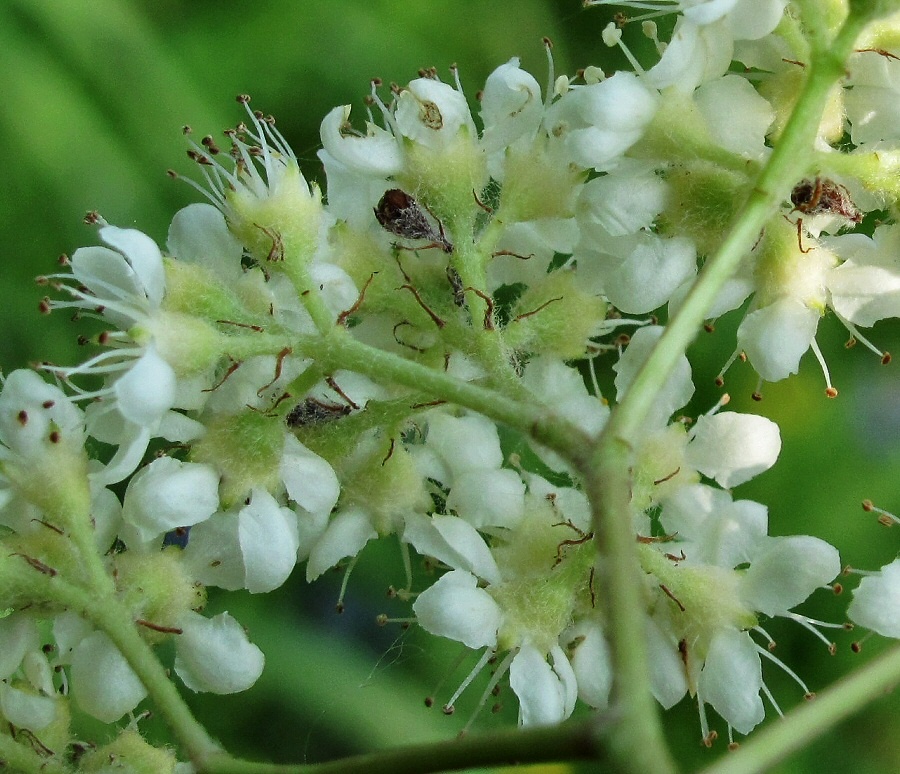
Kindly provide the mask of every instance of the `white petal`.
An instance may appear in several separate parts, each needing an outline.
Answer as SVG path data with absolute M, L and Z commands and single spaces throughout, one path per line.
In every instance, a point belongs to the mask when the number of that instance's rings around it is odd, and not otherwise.
M 126 420 L 145 427 L 151 427 L 160 421 L 162 417 L 173 405 L 176 391 L 176 377 L 173 369 L 156 351 L 154 347 L 148 346 L 144 353 L 124 375 L 116 381 L 113 387 L 119 410 Z
M 647 660 L 650 670 L 651 691 L 656 699 L 664 709 L 668 709 L 680 701 L 687 691 L 688 687 L 684 664 L 682 661 L 676 644 L 662 632 L 654 621 L 648 619 L 646 628 L 647 638 Z
M 749 607 L 770 616 L 782 615 L 808 597 L 817 589 L 827 584 L 837 576 L 841 569 L 840 559 L 837 549 L 819 538 L 803 535 L 786 537 L 772 537 L 763 543 L 761 553 L 754 558 L 741 583 L 741 596 Z
M 900 317 L 900 263 L 894 255 L 894 266 L 872 265 L 859 265 L 849 260 L 831 271 L 828 277 L 828 283 L 833 308 L 842 316 L 857 325 L 869 327 L 879 320 L 891 317 Z
M 571 655 L 571 664 L 577 679 L 578 697 L 587 704 L 598 709 L 605 709 L 608 705 L 613 678 L 609 648 L 600 626 L 592 622 L 582 621 L 572 630 L 567 638 L 573 640 L 580 639 Z
M 676 289 L 696 274 L 696 249 L 692 241 L 683 237 L 661 238 L 651 234 L 641 239 L 625 260 L 606 279 L 606 294 L 615 306 L 625 312 L 633 314 L 644 314 L 665 304 Z
M 18 669 L 27 651 L 39 649 L 39 638 L 37 628 L 34 621 L 28 614 L 14 613 L 0 619 L 0 680 L 7 678 Z
M 197 581 L 208 586 L 215 586 L 228 590 L 236 590 L 244 588 L 245 572 L 238 535 L 238 515 L 234 510 L 216 513 L 202 523 L 193 526 L 190 531 L 187 545 L 183 550 L 183 559 L 188 570 Z
M 343 128 L 349 119 L 350 105 L 345 105 L 332 109 L 321 122 L 320 135 L 324 149 L 334 158 L 350 169 L 371 176 L 388 177 L 401 171 L 403 164 L 403 157 L 400 145 L 391 133 L 369 124 L 369 133 L 365 138 L 343 133 Z
M 458 476 L 467 471 L 496 469 L 501 466 L 503 459 L 497 429 L 493 422 L 479 415 L 468 415 L 459 417 L 437 412 L 429 416 L 427 444 L 439 453 L 449 468 L 452 476 Z
M 730 488 L 745 482 L 771 467 L 775 462 L 780 452 L 781 442 L 778 426 L 767 418 L 755 415 L 732 412 L 721 412 L 715 415 L 699 417 L 693 429 L 692 439 L 687 448 L 686 457 L 688 463 L 704 475 L 714 479 L 723 487 Z
M 247 690 L 257 681 L 264 667 L 264 657 L 262 651 L 249 641 L 243 628 L 227 611 L 211 619 L 190 611 L 178 621 L 183 633 L 176 638 L 176 652 L 174 670 L 189 689 L 220 694 L 230 694 Z
M 471 524 L 460 518 L 447 515 L 438 515 L 431 517 L 417 513 L 411 513 L 406 516 L 403 539 L 411 544 L 422 556 L 430 556 L 455 568 L 468 571 L 483 579 L 493 583 L 500 582 L 500 573 L 495 561 L 484 539 Z
M 226 282 L 235 282 L 243 273 L 241 263 L 243 247 L 228 229 L 224 216 L 218 208 L 206 203 L 193 203 L 175 213 L 169 229 L 167 244 L 171 254 L 180 260 L 204 266 Z
M 123 520 L 137 529 L 145 541 L 180 526 L 191 526 L 207 519 L 218 509 L 218 474 L 210 465 L 182 462 L 169 457 L 160 457 L 140 470 L 131 480 L 126 491 L 123 508 Z
M 338 512 L 331 520 L 321 538 L 311 550 L 307 565 L 306 574 L 307 581 L 312 581 L 346 557 L 356 556 L 369 540 L 378 536 L 372 525 L 367 512 L 361 508 L 355 507 Z
M 567 717 L 566 687 L 555 670 L 548 664 L 544 655 L 531 642 L 525 642 L 511 663 L 509 674 L 510 686 L 519 700 L 519 724 L 523 726 L 558 724 Z
M 853 594 L 853 598 L 848 608 L 848 616 L 856 624 L 887 637 L 900 638 L 900 559 L 895 559 L 892 563 L 881 568 L 880 572 L 874 575 L 863 577 Z
M 90 715 L 106 723 L 113 723 L 135 708 L 146 695 L 144 686 L 116 647 L 104 633 L 97 631 L 87 636 L 75 647 L 72 655 L 71 678 L 72 692 L 78 705 Z
M 689 401 L 694 392 L 690 364 L 685 356 L 681 356 L 663 388 L 656 397 L 646 424 L 648 431 L 664 427 L 667 423 L 670 416 Z M 627 348 L 613 369 L 616 373 L 615 384 L 617 392 L 617 399 L 621 401 L 645 361 L 661 336 L 664 329 L 660 326 L 647 326 L 636 330 Z
M 290 499 L 311 513 L 329 513 L 336 503 L 340 492 L 340 485 L 333 469 L 328 462 L 308 449 L 294 435 L 286 434 L 284 450 L 280 467 L 280 473 Z
M 533 134 L 539 126 L 543 112 L 541 89 L 534 77 L 519 67 L 519 58 L 514 58 L 492 71 L 486 80 L 481 99 L 481 115 L 484 127 L 482 138 L 482 147 L 486 153 L 494 153 L 510 145 L 521 136 Z
M 499 526 L 513 529 L 521 520 L 524 515 L 524 502 L 525 486 L 517 472 L 509 469 L 471 471 L 464 473 L 455 479 L 446 503 L 447 509 L 455 511 L 459 516 L 478 528 Z
M 461 570 L 452 570 L 444 575 L 417 597 L 413 605 L 413 610 L 420 626 L 430 633 L 458 641 L 473 649 L 484 647 L 495 648 L 497 641 L 497 631 L 502 622 L 502 610 L 486 590 L 478 588 L 476 576 Z
M 668 185 L 656 174 L 654 169 L 645 163 L 626 160 L 611 174 L 595 178 L 583 186 L 579 201 L 579 223 L 586 222 L 591 225 L 598 225 L 611 236 L 624 236 L 651 228 L 655 220 L 666 206 L 668 195 Z M 602 249 L 602 245 L 594 245 L 595 249 Z
M 757 159 L 766 153 L 765 136 L 775 116 L 774 109 L 753 87 L 747 79 L 738 75 L 727 75 L 703 84 L 695 91 L 694 98 L 704 118 L 713 140 L 719 145 L 730 151 Z M 740 120 L 736 121 L 734 117 L 740 115 Z
M 3 682 L 0 686 L 0 707 L 4 720 L 13 726 L 35 732 L 39 731 L 52 723 L 56 717 L 57 697 L 40 695 L 16 688 Z
M 815 334 L 820 316 L 818 312 L 791 298 L 783 298 L 746 316 L 738 328 L 737 337 L 738 347 L 746 352 L 755 370 L 765 381 L 777 381 L 797 372 L 801 356 L 808 350 Z
M 296 515 L 290 509 L 280 506 L 266 490 L 253 489 L 251 503 L 241 509 L 238 518 L 238 534 L 245 570 L 244 586 L 251 594 L 271 591 L 281 586 L 287 579 L 296 564 L 299 539 Z
M 165 290 L 165 275 L 161 252 L 155 242 L 148 236 L 134 229 L 124 229 L 113 226 L 104 226 L 99 232 L 102 239 L 109 245 L 122 253 L 134 271 L 151 304 L 155 307 L 159 306 Z
M 748 633 L 726 629 L 716 634 L 712 639 L 698 683 L 698 693 L 703 700 L 709 703 L 738 733 L 747 734 L 764 719 L 764 708 L 759 694 L 763 684 L 760 658 Z

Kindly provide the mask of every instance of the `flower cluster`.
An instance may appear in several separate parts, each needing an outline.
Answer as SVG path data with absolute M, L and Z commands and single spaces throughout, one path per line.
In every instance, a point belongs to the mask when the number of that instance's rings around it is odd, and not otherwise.
M 605 709 L 613 680 L 604 589 L 596 582 L 595 521 L 571 451 L 541 445 L 526 427 L 505 427 L 474 395 L 530 407 L 593 442 L 631 389 L 705 262 L 715 254 L 784 127 L 812 48 L 784 0 L 627 4 L 679 13 L 669 40 L 661 42 L 655 22 L 642 20 L 659 57 L 645 68 L 610 25 L 603 41 L 624 48 L 635 69 L 608 75 L 593 66 L 572 77 L 551 73 L 546 91 L 514 58 L 489 75 L 474 116 L 455 70 L 450 84 L 430 70 L 401 88 L 373 82 L 366 122 L 354 128 L 349 105 L 334 108 L 320 125 L 327 196 L 307 180 L 273 120 L 245 106 L 248 118 L 228 133 L 225 152 L 212 137 L 189 143 L 203 182 L 189 181 L 208 199 L 176 213 L 163 248 L 147 235 L 93 218 L 104 246 L 79 248 L 59 273 L 40 278 L 54 292 L 41 305 L 99 319 L 105 330 L 87 341 L 101 350 L 78 366 L 41 365 L 54 384 L 29 371 L 11 372 L 0 393 L 0 610 L 0 714 L 11 727 L 26 729 L 49 750 L 68 743 L 68 701 L 102 721 L 115 722 L 138 706 L 148 693 L 105 610 L 118 610 L 147 646 L 174 642 L 174 672 L 189 690 L 231 693 L 248 689 L 263 671 L 263 655 L 231 615 L 204 616 L 205 587 L 263 593 L 280 587 L 300 563 L 310 583 L 336 564 L 349 568 L 369 541 L 391 535 L 403 545 L 408 585 L 397 594 L 425 631 L 460 642 L 482 655 L 447 706 L 496 658 L 485 694 L 508 677 L 523 725 L 557 723 L 572 714 L 578 702 Z M 651 691 L 666 709 L 688 694 L 697 700 L 704 740 L 714 739 L 705 708 L 712 706 L 732 731 L 746 734 L 764 718 L 762 659 L 791 670 L 768 651 L 764 620 L 778 616 L 813 624 L 792 610 L 841 571 L 837 549 L 812 536 L 769 537 L 767 508 L 730 492 L 772 466 L 781 451 L 779 428 L 764 417 L 723 410 L 728 397 L 694 420 L 682 415 L 694 392 L 690 363 L 681 355 L 631 443 L 629 508 L 619 516 L 635 535 L 642 587 L 640 615 L 651 655 Z M 742 308 L 736 343 L 764 381 L 789 377 L 810 348 L 822 363 L 830 396 L 836 394 L 814 336 L 821 317 L 831 314 L 886 362 L 889 358 L 857 331 L 900 313 L 896 103 L 900 61 L 885 48 L 897 24 L 873 25 L 818 128 L 807 166 L 715 299 L 709 318 Z M 877 612 L 877 600 L 896 593 L 895 563 L 860 585 L 850 615 L 889 637 L 898 629 Z M 616 395 L 602 396 L 595 372 L 605 367 Z M 413 572 L 411 549 L 441 572 Z

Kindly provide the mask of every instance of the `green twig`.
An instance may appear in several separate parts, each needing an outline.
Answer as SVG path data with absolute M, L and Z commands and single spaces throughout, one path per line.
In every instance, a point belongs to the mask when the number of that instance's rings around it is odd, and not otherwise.
M 608 766 L 610 762 L 599 739 L 597 720 L 550 727 L 542 727 L 525 730 L 507 730 L 429 744 L 413 745 L 380 752 L 369 753 L 322 764 L 290 765 L 264 764 L 231 758 L 223 754 L 209 757 L 201 770 L 206 774 L 428 774 L 432 772 L 452 771 L 475 766 L 505 765 L 586 759 Z

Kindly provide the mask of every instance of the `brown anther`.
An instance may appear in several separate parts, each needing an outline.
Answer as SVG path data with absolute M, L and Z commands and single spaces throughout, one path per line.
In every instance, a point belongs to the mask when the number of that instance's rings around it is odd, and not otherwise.
M 492 714 L 496 714 L 500 712 L 501 711 L 503 707 L 502 703 L 498 702 L 493 704 L 491 708 L 491 712 Z
M 710 748 L 712 747 L 718 736 L 717 732 L 714 730 L 709 732 L 707 736 L 703 738 L 702 743 L 704 747 Z
M 236 101 L 240 104 L 244 104 L 244 105 L 248 104 L 251 100 L 250 95 L 246 94 L 240 94 L 236 96 Z
M 832 586 L 832 590 L 835 595 L 839 595 L 843 593 L 843 584 L 835 582 Z
M 479 289 L 472 287 L 466 287 L 465 291 L 474 293 L 485 302 L 486 306 L 483 321 L 483 328 L 486 330 L 494 330 L 493 316 L 494 308 L 494 303 L 491 297 Z
M 761 402 L 763 399 L 763 397 L 761 393 L 757 391 L 754 391 L 751 395 L 752 400 L 753 400 L 757 402 Z
M 890 363 L 892 358 L 890 353 L 886 351 L 887 352 L 884 352 L 882 356 L 881 362 L 884 366 Z
M 212 155 L 216 155 L 220 153 L 220 149 L 215 142 L 214 138 L 210 134 L 202 138 L 201 143 Z
M 703 327 L 706 333 L 714 333 L 715 331 L 715 327 L 713 323 L 709 322 L 705 323 L 704 323 Z
M 385 626 L 388 622 L 388 616 L 383 613 L 376 616 L 376 624 L 380 627 Z
M 653 481 L 653 485 L 659 485 L 668 481 L 672 479 L 678 475 L 681 470 L 680 466 L 669 474 L 659 479 Z
M 16 417 L 18 422 L 21 426 L 25 426 L 28 421 L 28 415 L 26 410 L 22 409 L 17 413 Z
M 542 37 L 542 44 L 546 47 L 544 48 L 552 49 L 553 47 L 553 43 L 552 41 L 549 37 L 546 36 Z
M 434 706 L 434 698 L 430 696 L 426 696 L 424 700 L 424 705 L 428 708 L 430 708 Z
M 342 311 L 337 317 L 336 324 L 341 326 L 345 325 L 347 320 L 354 312 L 358 311 L 362 304 L 367 290 L 369 287 L 375 276 L 376 272 L 372 272 L 364 284 L 363 288 L 360 291 L 356 300 L 352 306 L 346 310 Z
M 61 435 L 58 430 L 54 430 L 50 432 L 48 437 L 49 441 L 53 444 L 57 444 L 61 439 Z
M 850 644 L 850 649 L 854 654 L 859 654 L 862 649 L 862 644 L 860 641 L 856 641 Z
M 454 714 L 456 708 L 452 705 L 443 705 L 442 710 L 443 714 L 448 716 Z
M 21 556 L 30 566 L 38 571 L 51 577 L 55 577 L 58 573 L 55 569 L 35 558 L 22 553 L 14 553 L 10 556 Z
M 155 631 L 162 633 L 177 634 L 179 635 L 183 633 L 183 629 L 177 627 L 160 625 L 144 619 L 137 619 L 135 623 Z
M 659 584 L 659 587 L 667 597 L 669 597 L 678 607 L 681 612 L 685 612 L 686 608 L 664 584 Z
M 233 361 L 230 365 L 223 376 L 216 384 L 209 388 L 203 388 L 200 392 L 211 392 L 217 390 L 240 366 L 242 361 Z
M 833 642 L 829 644 L 828 649 L 829 655 L 833 656 L 836 655 L 837 649 L 837 645 Z
M 257 396 L 261 396 L 263 392 L 274 384 L 280 377 L 282 373 L 284 361 L 288 355 L 292 354 L 292 349 L 289 347 L 285 347 L 277 353 L 274 375 L 272 380 L 268 383 L 264 385 L 257 390 Z
M 555 302 L 562 301 L 564 297 L 554 297 L 543 303 L 535 309 L 516 316 L 513 320 L 514 323 L 526 317 L 532 316 L 538 313 L 551 304 Z
M 425 303 L 422 299 L 417 289 L 412 285 L 408 284 L 404 284 L 397 289 L 402 290 L 408 290 L 411 292 L 418 303 L 429 316 L 438 328 L 443 328 L 446 323 L 432 310 Z
M 862 501 L 861 506 L 864 511 L 869 512 L 873 511 L 875 506 L 871 500 L 867 498 Z
M 878 522 L 883 526 L 888 527 L 892 527 L 895 521 L 889 516 L 885 514 L 880 514 L 878 517 Z
M 772 640 L 767 643 L 767 648 L 770 652 L 774 652 L 774 651 L 777 647 L 777 643 L 773 640 Z
M 846 349 L 850 349 L 856 346 L 857 342 L 855 337 L 851 336 L 845 343 L 844 345 Z
M 443 399 L 439 399 L 431 401 L 412 404 L 410 408 L 414 410 L 442 405 L 444 405 L 447 401 Z
M 817 697 L 815 692 L 808 692 L 804 694 L 804 700 L 809 701 L 813 700 Z
M 509 250 L 500 250 L 491 253 L 491 257 L 505 256 L 509 256 L 517 258 L 521 260 L 529 260 L 534 257 L 534 253 L 527 255 L 522 255 Z
M 341 397 L 351 409 L 357 410 L 361 407 L 353 401 L 340 387 L 334 379 L 335 378 L 328 376 L 325 380 L 329 387 Z
M 386 591 L 386 596 L 391 599 L 396 598 L 397 596 L 397 591 L 391 584 Z
M 92 225 L 99 223 L 102 219 L 98 211 L 94 210 L 86 213 L 83 220 L 85 224 Z
M 343 602 L 338 602 L 335 606 L 335 611 L 338 615 L 343 614 L 345 610 L 345 606 Z
M 392 437 L 390 440 L 390 444 L 389 449 L 387 453 L 380 463 L 382 467 L 390 460 L 393 455 L 395 448 L 395 439 Z
M 825 391 L 826 397 L 831 398 L 836 398 L 838 395 L 838 390 L 833 387 L 828 387 Z
M 165 173 L 170 179 L 175 180 L 180 178 L 179 174 L 173 169 L 168 168 Z

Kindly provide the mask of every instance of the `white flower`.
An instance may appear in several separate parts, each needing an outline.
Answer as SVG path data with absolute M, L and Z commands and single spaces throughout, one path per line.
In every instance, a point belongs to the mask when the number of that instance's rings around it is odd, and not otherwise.
M 458 417 L 435 411 L 429 417 L 426 447 L 416 458 L 423 475 L 437 480 L 450 489 L 446 506 L 477 528 L 495 526 L 514 527 L 523 516 L 525 487 L 516 471 L 502 467 L 503 460 L 497 428 L 490 420 L 475 414 Z
M 632 73 L 621 71 L 606 80 L 572 89 L 551 105 L 547 113 L 545 124 L 550 134 L 563 138 L 570 160 L 581 167 L 602 170 L 614 168 L 623 154 L 642 136 L 644 130 L 655 114 L 659 101 L 657 93 L 642 82 L 640 78 Z
M 184 550 L 184 559 L 194 578 L 205 585 L 214 585 L 231 590 L 245 588 L 252 593 L 268 592 L 280 587 L 287 579 L 296 564 L 299 539 L 297 516 L 291 509 L 281 506 L 266 490 L 254 489 L 248 503 L 230 511 L 215 513 L 209 519 L 193 526 L 190 532 L 188 544 Z

